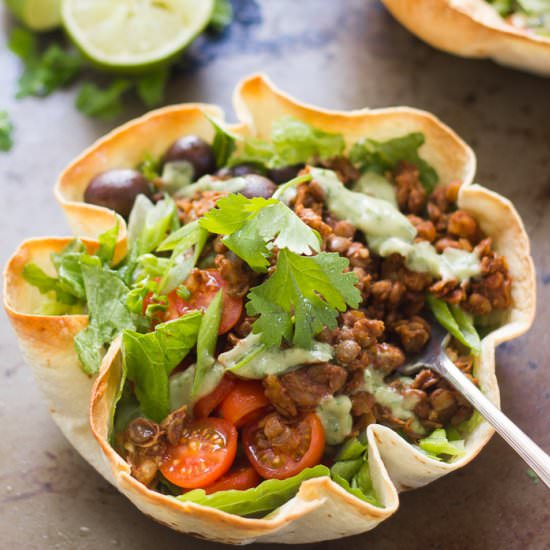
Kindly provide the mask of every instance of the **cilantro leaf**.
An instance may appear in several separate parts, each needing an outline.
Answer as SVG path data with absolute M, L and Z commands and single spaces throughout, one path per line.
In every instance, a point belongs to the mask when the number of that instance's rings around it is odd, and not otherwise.
M 24 63 L 24 71 L 19 79 L 16 97 L 20 99 L 29 96 L 47 96 L 55 90 L 71 83 L 81 72 L 83 65 L 83 58 L 78 52 L 66 51 L 57 44 L 51 44 L 43 54 L 39 53 L 38 43 L 35 35 L 22 28 L 15 28 L 10 35 L 8 46 Z
M 317 334 L 325 327 L 335 328 L 338 314 L 346 309 L 346 304 L 357 308 L 361 298 L 359 292 L 355 287 L 357 280 L 355 274 L 342 272 L 349 264 L 348 260 L 334 253 L 321 253 L 316 256 L 308 257 L 300 256 L 286 249 L 282 249 L 279 254 L 275 271 L 265 282 L 251 290 L 248 295 L 247 314 L 260 316 L 253 325 L 254 333 L 262 333 L 262 342 L 269 346 L 279 346 L 284 339 L 299 347 L 307 349 L 312 346 L 313 336 Z
M 132 86 L 132 82 L 126 79 L 119 78 L 112 82 L 107 88 L 103 89 L 92 83 L 88 82 L 83 84 L 77 96 L 75 104 L 77 109 L 86 115 L 103 119 L 108 119 L 113 118 L 121 113 L 123 109 L 122 97 Z
M 256 197 L 250 199 L 238 194 L 231 194 L 226 197 L 221 198 L 216 204 L 216 208 L 209 211 L 200 219 L 200 226 L 213 233 L 229 235 L 239 230 L 262 209 L 269 205 L 275 204 L 276 200 Z
M 6 111 L 0 111 L 0 151 L 8 151 L 12 149 L 13 143 L 12 132 L 13 134 L 13 125 Z
M 139 97 L 147 107 L 151 108 L 157 106 L 162 103 L 165 93 L 166 84 L 169 74 L 169 70 L 167 67 L 163 67 L 158 70 L 144 75 L 138 78 L 136 82 L 136 91 Z
M 216 32 L 221 32 L 227 26 L 231 23 L 233 16 L 233 9 L 231 4 L 229 0 L 215 0 L 214 7 L 211 18 L 209 22 L 209 27 Z
M 246 162 L 261 164 L 271 168 L 276 168 L 303 163 L 316 159 L 328 159 L 342 154 L 345 148 L 345 143 L 342 135 L 323 131 L 292 117 L 284 117 L 274 121 L 272 128 L 271 143 L 257 138 L 245 138 L 242 152 L 232 156 L 229 162 L 230 166 Z
M 295 213 L 282 203 L 274 199 L 265 199 L 257 197 L 250 199 L 234 194 L 219 200 L 216 208 L 208 212 L 200 221 L 200 226 L 211 232 L 226 235 L 223 241 L 226 246 L 245 261 L 256 271 L 265 272 L 269 264 L 268 258 L 272 247 L 286 248 L 298 254 L 308 254 L 319 251 L 320 245 L 318 234 L 303 222 Z
M 349 155 L 350 160 L 362 170 L 368 170 L 380 173 L 393 169 L 399 161 L 407 161 L 415 165 L 419 169 L 420 179 L 427 191 L 433 191 L 439 180 L 439 176 L 432 166 L 419 156 L 418 150 L 425 142 L 424 134 L 416 132 L 382 142 L 366 138 L 359 141 L 351 148 Z

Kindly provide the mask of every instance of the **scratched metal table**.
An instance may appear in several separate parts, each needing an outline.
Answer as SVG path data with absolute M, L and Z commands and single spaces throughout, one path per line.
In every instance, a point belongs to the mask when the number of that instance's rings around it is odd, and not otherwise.
M 219 39 L 200 40 L 189 50 L 179 76 L 170 86 L 168 102 L 202 101 L 218 103 L 231 112 L 230 94 L 239 77 L 263 69 L 285 90 L 315 104 L 338 109 L 405 105 L 431 110 L 456 130 L 478 152 L 478 181 L 508 196 L 516 205 L 528 228 L 538 272 L 539 312 L 531 333 L 498 349 L 498 370 L 503 408 L 524 430 L 550 451 L 550 371 L 547 364 L 550 353 L 550 181 L 550 81 L 482 62 L 458 59 L 429 48 L 400 27 L 377 2 L 366 0 L 275 0 L 259 2 L 235 1 L 236 21 Z M 167 548 L 210 549 L 221 546 L 180 535 L 150 521 L 96 474 L 70 447 L 51 420 L 17 348 L 15 338 L 2 311 L 0 350 L 0 415 L 3 431 L 0 447 L 0 548 L 123 549 Z M 471 465 L 425 488 L 402 495 L 400 511 L 373 532 L 347 539 L 318 545 L 322 549 L 380 548 L 385 550 L 426 548 L 459 549 L 541 549 L 550 547 L 550 492 L 528 476 L 526 465 L 496 436 Z M 17 127 L 13 152 L 0 155 L 2 265 L 20 240 L 31 236 L 67 234 L 67 226 L 52 196 L 52 183 L 63 166 L 92 141 L 120 122 L 101 123 L 84 118 L 73 108 L 74 90 L 58 93 L 45 100 L 14 101 L 13 96 L 19 65 L 5 48 L 8 19 L 0 7 L 0 107 L 9 110 Z M 125 118 L 140 114 L 138 106 L 130 106 Z

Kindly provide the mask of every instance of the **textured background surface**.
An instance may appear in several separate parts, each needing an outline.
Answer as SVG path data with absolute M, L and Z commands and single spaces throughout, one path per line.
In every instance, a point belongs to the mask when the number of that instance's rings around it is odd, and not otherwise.
M 547 363 L 550 353 L 549 321 L 550 273 L 550 81 L 511 71 L 486 62 L 462 60 L 433 50 L 402 29 L 377 2 L 366 0 L 275 0 L 259 2 L 236 0 L 237 15 L 232 27 L 218 40 L 200 40 L 188 51 L 185 69 L 170 88 L 169 102 L 202 101 L 218 103 L 231 112 L 231 91 L 239 78 L 259 69 L 267 72 L 279 86 L 302 99 L 331 109 L 407 105 L 427 109 L 438 115 L 474 147 L 478 156 L 478 181 L 508 196 L 517 206 L 531 236 L 538 273 L 539 310 L 535 325 L 527 336 L 498 348 L 498 372 L 504 410 L 548 451 L 550 447 L 550 371 Z M 53 424 L 15 344 L 15 339 L 2 311 L 0 347 L 0 416 L 3 432 L 0 447 L 0 548 L 109 549 L 181 548 L 209 550 L 222 545 L 200 541 L 173 532 L 146 519 L 78 457 Z M 316 546 L 325 549 L 381 548 L 385 550 L 422 548 L 467 549 L 541 549 L 550 546 L 550 493 L 527 475 L 527 466 L 496 436 L 472 465 L 425 488 L 402 496 L 399 512 L 370 534 Z M 52 196 L 53 181 L 63 166 L 85 147 L 116 124 L 97 123 L 81 116 L 72 106 L 74 91 L 60 92 L 45 100 L 12 100 L 20 65 L 5 49 L 6 16 L 0 6 L 0 109 L 7 108 L 16 123 L 15 146 L 10 154 L 0 154 L 2 200 L 0 261 L 3 265 L 19 241 L 30 236 L 67 234 L 66 224 Z M 139 114 L 139 110 L 130 108 L 125 118 Z

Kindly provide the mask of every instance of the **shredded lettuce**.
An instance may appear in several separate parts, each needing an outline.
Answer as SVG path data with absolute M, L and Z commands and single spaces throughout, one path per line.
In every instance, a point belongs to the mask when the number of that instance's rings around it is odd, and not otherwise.
M 331 468 L 331 478 L 349 492 L 353 494 L 357 497 L 376 506 L 380 506 L 375 492 L 370 474 L 368 459 L 368 449 L 367 444 L 362 442 L 359 438 L 352 438 L 345 442 L 337 455 L 334 463 Z
M 206 117 L 214 128 L 214 138 L 212 143 L 212 147 L 216 161 L 217 167 L 222 167 L 226 165 L 229 159 L 236 149 L 236 137 L 221 126 L 209 116 L 205 114 Z
M 428 456 L 440 460 L 444 457 L 457 457 L 462 456 L 465 452 L 463 440 L 456 440 L 450 441 L 444 428 L 434 430 L 427 438 L 419 440 L 418 445 Z
M 447 304 L 445 301 L 441 300 L 430 294 L 427 297 L 427 301 L 438 322 L 453 336 L 460 342 L 471 350 L 474 354 L 479 355 L 481 348 L 481 341 L 479 336 L 473 323 L 472 317 L 462 310 L 459 306 Z
M 419 156 L 419 148 L 426 142 L 423 133 L 416 132 L 382 142 L 366 138 L 359 141 L 350 149 L 349 159 L 363 171 L 373 171 L 381 174 L 394 168 L 399 161 L 407 161 L 415 165 L 419 170 L 421 182 L 428 192 L 432 191 L 440 180 L 434 168 Z
M 196 343 L 202 316 L 201 312 L 192 312 L 176 320 L 157 325 L 154 332 L 143 334 L 130 330 L 125 330 L 122 334 L 122 347 L 123 363 L 127 378 L 135 384 L 135 394 L 144 415 L 158 422 L 165 418 L 170 411 L 170 401 L 168 377 L 170 373 L 184 358 Z
M 136 328 L 134 317 L 127 307 L 126 302 L 129 289 L 121 279 L 118 273 L 105 266 L 98 257 L 83 254 L 80 259 L 81 270 L 90 319 L 88 327 L 76 335 L 74 340 L 76 349 L 84 371 L 91 375 L 97 373 L 106 348 L 122 330 Z
M 342 134 L 331 133 L 315 128 L 304 122 L 292 117 L 283 117 L 273 122 L 271 140 L 270 142 L 254 138 L 245 138 L 242 151 L 232 156 L 229 160 L 229 165 L 232 166 L 244 163 L 255 163 L 271 168 L 276 168 L 303 163 L 314 160 L 324 160 L 341 155 L 346 147 Z
M 258 516 L 267 514 L 285 503 L 296 495 L 302 482 L 308 479 L 330 475 L 327 466 L 319 465 L 312 468 L 308 468 L 294 476 L 284 480 L 272 479 L 264 481 L 254 488 L 246 490 L 231 490 L 221 491 L 207 495 L 204 490 L 200 489 L 193 490 L 176 497 L 179 501 L 191 502 L 215 508 L 231 514 L 243 516 Z
M 192 394 L 197 394 L 201 386 L 204 377 L 206 373 L 215 363 L 214 355 L 223 307 L 223 291 L 220 290 L 209 305 L 205 312 L 200 324 L 197 339 L 197 360 L 193 382 Z

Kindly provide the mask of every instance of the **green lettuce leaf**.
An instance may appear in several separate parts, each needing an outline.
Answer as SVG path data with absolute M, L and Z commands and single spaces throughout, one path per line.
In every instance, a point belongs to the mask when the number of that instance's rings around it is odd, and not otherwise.
M 345 489 L 357 497 L 376 506 L 380 506 L 374 488 L 370 474 L 368 459 L 368 446 L 358 438 L 352 438 L 345 442 L 340 449 L 331 468 L 331 478 Z
M 307 257 L 300 256 L 283 248 L 279 253 L 275 271 L 264 283 L 251 289 L 248 295 L 249 301 L 246 307 L 249 315 L 259 315 L 253 326 L 254 333 L 262 333 L 262 342 L 268 346 L 279 346 L 284 339 L 301 348 L 309 349 L 313 342 L 313 336 L 317 334 L 325 327 L 335 328 L 338 314 L 346 309 L 346 304 L 356 308 L 360 301 L 360 294 L 355 285 L 357 281 L 355 274 L 343 272 L 350 262 L 336 253 L 321 253 L 315 256 Z
M 122 335 L 122 348 L 123 362 L 127 378 L 135 383 L 135 392 L 140 408 L 144 415 L 158 422 L 165 418 L 170 411 L 169 374 L 184 358 L 196 342 L 202 316 L 201 312 L 192 312 L 176 320 L 157 325 L 154 332 L 143 334 L 130 330 L 125 330 Z
M 420 157 L 418 150 L 426 142 L 423 133 L 416 132 L 382 142 L 366 138 L 359 141 L 350 149 L 349 159 L 362 170 L 369 170 L 381 173 L 393 169 L 399 161 L 407 161 L 417 166 L 419 170 L 421 182 L 428 192 L 432 192 L 439 180 L 439 176 L 433 167 Z
M 302 482 L 310 478 L 329 476 L 329 469 L 325 466 L 320 465 L 305 469 L 297 475 L 284 480 L 273 479 L 264 481 L 254 488 L 246 490 L 233 490 L 221 491 L 208 495 L 201 489 L 193 490 L 176 497 L 179 501 L 192 502 L 211 507 L 240 516 L 255 516 L 264 515 L 274 510 L 295 496 L 299 489 Z
M 247 138 L 244 142 L 243 151 L 235 155 L 230 159 L 229 164 L 234 165 L 249 162 L 267 166 L 269 168 L 275 168 L 302 163 L 306 163 L 311 160 L 323 160 L 341 155 L 345 148 L 345 143 L 342 135 L 323 131 L 293 117 L 284 117 L 274 121 L 272 128 L 271 142 L 260 140 L 256 138 Z
M 82 254 L 80 261 L 82 277 L 85 290 L 90 321 L 88 327 L 76 335 L 74 340 L 76 349 L 84 371 L 91 375 L 98 372 L 105 349 L 119 333 L 126 329 L 136 329 L 134 318 L 126 304 L 129 290 L 116 272 L 103 265 L 98 257 Z
M 223 308 L 223 291 L 220 290 L 209 305 L 205 312 L 200 324 L 197 340 L 197 359 L 193 384 L 192 393 L 196 394 L 199 390 L 206 373 L 215 363 L 214 355 Z
M 427 301 L 434 315 L 439 323 L 453 336 L 460 342 L 471 350 L 474 354 L 478 355 L 481 351 L 481 341 L 475 327 L 471 316 L 465 312 L 458 306 L 448 304 L 444 301 L 437 298 L 430 294 L 427 297 Z
M 426 438 L 419 440 L 418 444 L 420 448 L 430 456 L 440 459 L 440 457 L 452 457 L 461 456 L 465 453 L 463 440 L 459 440 L 449 441 L 445 429 L 441 428 L 435 430 Z

